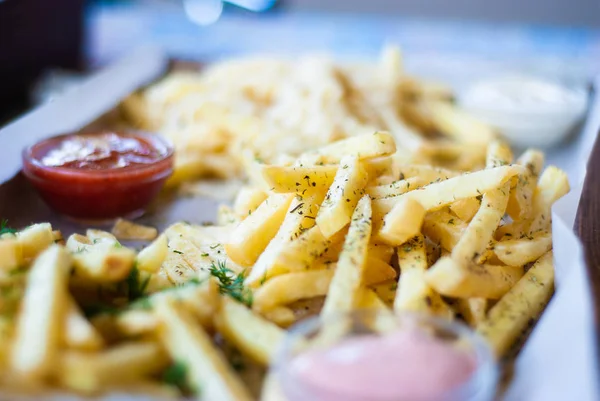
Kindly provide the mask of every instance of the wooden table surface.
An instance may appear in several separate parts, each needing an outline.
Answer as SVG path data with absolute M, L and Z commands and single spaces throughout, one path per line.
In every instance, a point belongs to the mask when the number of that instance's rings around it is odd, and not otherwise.
M 600 137 L 597 137 L 590 156 L 585 182 L 577 213 L 574 229 L 583 244 L 585 257 L 587 265 L 588 276 L 591 289 L 594 309 L 594 320 L 597 337 L 596 348 L 596 352 L 597 360 L 600 361 L 600 244 Z

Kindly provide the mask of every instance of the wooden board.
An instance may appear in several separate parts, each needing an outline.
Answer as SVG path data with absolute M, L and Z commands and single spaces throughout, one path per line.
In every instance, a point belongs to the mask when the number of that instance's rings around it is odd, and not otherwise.
M 596 359 L 600 362 L 600 326 L 600 137 L 597 137 L 588 162 L 587 172 L 581 197 L 577 212 L 574 228 L 583 245 L 590 287 L 592 294 L 592 299 L 594 310 L 595 331 L 597 335 L 596 352 Z

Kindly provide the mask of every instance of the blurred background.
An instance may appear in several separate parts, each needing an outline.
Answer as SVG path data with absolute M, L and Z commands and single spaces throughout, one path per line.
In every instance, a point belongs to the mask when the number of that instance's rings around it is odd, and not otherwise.
M 149 44 L 163 48 L 175 58 L 209 60 L 250 53 L 274 53 L 290 56 L 309 51 L 330 52 L 341 58 L 375 57 L 384 43 L 398 43 L 406 55 L 406 69 L 414 73 L 440 79 L 457 79 L 508 71 L 525 71 L 569 81 L 588 82 L 600 69 L 600 0 L 367 0 L 232 0 L 224 3 L 219 0 L 160 0 L 114 1 L 52 0 L 52 7 L 47 0 L 0 0 L 0 125 L 41 99 L 33 89 L 42 77 L 44 85 L 69 85 L 83 74 L 115 60 L 136 48 Z

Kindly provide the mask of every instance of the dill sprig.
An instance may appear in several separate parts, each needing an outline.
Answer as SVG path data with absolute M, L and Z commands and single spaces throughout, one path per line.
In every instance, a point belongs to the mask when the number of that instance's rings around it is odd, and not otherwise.
M 12 234 L 16 233 L 17 231 L 16 229 L 9 227 L 8 226 L 8 220 L 4 219 L 0 222 L 0 235 L 7 234 L 7 233 Z
M 226 267 L 226 263 L 223 261 L 218 261 L 210 266 L 210 274 L 218 280 L 219 288 L 219 292 L 222 294 L 228 295 L 234 299 L 250 307 L 253 301 L 253 295 L 251 290 L 244 286 L 244 277 L 243 273 L 237 274 L 230 269 Z
M 144 296 L 150 280 L 150 275 L 147 275 L 143 280 L 141 277 L 140 272 L 136 266 L 134 266 L 126 280 L 128 292 L 128 297 L 129 301 L 134 301 Z

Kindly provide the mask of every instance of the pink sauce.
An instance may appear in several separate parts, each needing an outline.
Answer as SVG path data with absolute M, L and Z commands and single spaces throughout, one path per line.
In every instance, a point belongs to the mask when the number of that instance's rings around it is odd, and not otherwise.
M 310 351 L 293 359 L 290 368 L 290 373 L 299 386 L 315 396 L 321 401 L 352 401 L 357 400 L 384 401 L 433 401 L 440 400 L 444 394 L 467 382 L 472 376 L 477 366 L 473 356 L 446 343 L 413 331 L 402 331 L 382 337 L 367 335 L 348 339 L 329 349 Z

